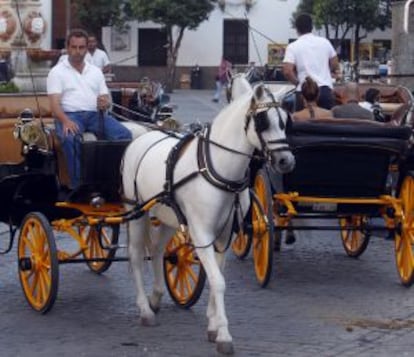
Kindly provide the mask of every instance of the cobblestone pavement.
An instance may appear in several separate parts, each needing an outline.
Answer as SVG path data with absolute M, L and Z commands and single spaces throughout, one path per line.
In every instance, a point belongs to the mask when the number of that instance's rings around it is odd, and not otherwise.
M 326 357 L 343 356 L 412 356 L 414 344 L 414 291 L 400 285 L 395 266 L 393 242 L 380 237 L 373 237 L 366 252 L 358 259 L 349 258 L 344 253 L 338 232 L 324 232 L 300 237 L 293 246 L 282 246 L 282 251 L 275 256 L 274 270 L 269 286 L 263 290 L 256 283 L 251 255 L 244 261 L 238 261 L 230 251 L 225 272 L 227 288 L 225 297 L 230 329 L 233 337 L 237 356 L 322 356 Z M 0 257 L 0 357 L 107 356 L 111 357 L 126 356 L 216 356 L 215 346 L 207 342 L 206 335 L 207 321 L 205 316 L 208 290 L 207 286 L 198 303 L 190 310 L 180 310 L 166 294 L 159 316 L 160 326 L 146 328 L 139 325 L 132 277 L 127 263 L 114 263 L 106 273 L 100 276 L 92 274 L 84 264 L 61 265 L 59 293 L 54 307 L 47 315 L 40 315 L 31 310 L 24 298 L 17 275 L 16 248 L 8 254 Z M 178 113 L 185 119 L 209 120 L 213 112 L 218 110 L 217 104 L 211 102 L 212 91 L 177 91 L 172 98 L 179 106 Z M 1 225 L 0 245 L 7 239 L 7 227 Z M 71 244 L 65 236 L 56 237 L 58 246 Z M 125 251 L 118 251 L 118 255 L 125 255 Z M 147 273 L 147 286 L 151 280 Z M 121 237 L 125 240 L 124 231 Z

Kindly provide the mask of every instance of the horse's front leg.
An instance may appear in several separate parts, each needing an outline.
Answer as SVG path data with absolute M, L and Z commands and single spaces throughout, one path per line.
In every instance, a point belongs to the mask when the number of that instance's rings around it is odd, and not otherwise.
M 207 310 L 207 317 L 209 322 L 208 329 L 208 338 L 209 342 L 215 342 L 217 337 L 217 333 L 216 314 L 216 308 L 214 296 L 213 292 L 210 288 Z M 224 273 L 225 253 L 216 252 L 215 257 L 221 272 Z
M 165 247 L 168 242 L 173 236 L 175 232 L 174 229 L 162 224 L 156 226 L 152 226 L 151 233 L 151 258 L 154 275 L 154 281 L 152 294 L 149 298 L 150 306 L 155 313 L 159 312 L 162 297 L 164 293 L 165 287 L 165 281 L 163 272 L 164 266 L 164 257 Z
M 211 298 L 210 310 L 207 312 L 212 314 L 209 318 L 208 332 L 211 336 L 216 330 L 217 332 L 216 343 L 218 352 L 226 354 L 234 354 L 232 339 L 228 329 L 228 321 L 226 315 L 224 301 L 225 281 L 216 259 L 213 246 L 208 246 L 210 247 L 197 249 L 197 253 L 206 272 L 209 281 Z M 214 235 L 211 233 L 207 233 L 197 230 L 190 229 L 190 233 L 196 246 L 203 246 L 207 242 L 214 242 Z M 203 239 L 199 241 L 198 237 L 203 237 Z
M 128 251 L 133 274 L 135 280 L 137 292 L 137 305 L 140 311 L 141 324 L 145 326 L 152 326 L 156 324 L 154 312 L 151 308 L 147 297 L 145 291 L 143 278 L 145 243 L 145 238 L 146 240 L 149 233 L 149 219 L 145 216 L 137 220 L 131 221 L 128 224 Z

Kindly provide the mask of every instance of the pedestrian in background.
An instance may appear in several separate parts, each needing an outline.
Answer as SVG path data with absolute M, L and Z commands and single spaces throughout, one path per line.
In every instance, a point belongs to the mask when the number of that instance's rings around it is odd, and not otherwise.
M 230 62 L 223 57 L 222 58 L 215 80 L 216 80 L 216 90 L 212 100 L 214 102 L 219 102 L 223 89 L 224 86 L 227 85 L 231 77 L 231 70 L 232 66 L 231 62 Z
M 103 73 L 110 73 L 111 71 L 111 67 L 109 58 L 106 52 L 98 48 L 97 45 L 98 44 L 97 37 L 93 34 L 89 34 L 88 39 L 88 51 L 92 59 L 92 63 L 101 69 Z
M 318 105 L 323 108 L 330 110 L 333 105 L 333 98 L 332 93 L 333 83 L 332 74 L 336 75 L 340 75 L 338 58 L 335 50 L 330 42 L 325 38 L 312 34 L 313 26 L 312 17 L 308 14 L 301 14 L 296 17 L 295 25 L 299 38 L 287 46 L 283 63 L 283 73 L 286 79 L 296 86 L 296 110 L 303 110 L 303 104 L 300 93 L 302 84 L 307 76 L 313 78 L 319 87 L 319 93 Z

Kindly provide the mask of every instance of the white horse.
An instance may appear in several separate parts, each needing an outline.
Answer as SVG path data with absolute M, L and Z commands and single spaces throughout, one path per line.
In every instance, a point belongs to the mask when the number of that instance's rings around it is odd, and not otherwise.
M 122 170 L 124 194 L 128 202 L 133 201 L 139 204 L 166 192 L 165 187 L 172 186 L 173 199 L 178 209 L 186 219 L 188 231 L 209 280 L 210 290 L 207 312 L 209 341 L 215 342 L 218 352 L 229 354 L 233 353 L 232 337 L 229 332 L 224 302 L 225 281 L 221 271 L 224 265 L 224 251 L 228 245 L 231 234 L 235 198 L 248 184 L 248 168 L 254 149 L 262 150 L 279 172 L 287 172 L 293 169 L 295 160 L 286 143 L 285 130 L 287 115 L 278 105 L 271 94 L 261 84 L 231 103 L 217 115 L 210 127 L 187 144 L 179 155 L 173 165 L 168 165 L 170 153 L 178 151 L 176 145 L 180 140 L 162 132 L 152 131 L 137 138 L 126 150 Z M 163 262 L 164 248 L 180 224 L 175 211 L 168 205 L 158 202 L 151 211 L 161 222 L 156 234 L 150 236 L 150 221 L 147 214 L 129 223 L 129 255 L 137 290 L 137 304 L 140 310 L 141 324 L 146 325 L 156 324 L 154 311 L 158 311 L 164 291 Z M 151 254 L 154 273 L 153 293 L 148 298 L 144 290 L 143 271 L 144 257 L 147 253 Z M 166 176 L 171 179 L 166 186 Z M 134 204 L 126 204 L 130 210 Z M 247 205 L 242 208 L 247 211 Z
M 250 83 L 248 80 L 249 73 L 240 72 L 242 73 L 237 73 L 232 75 L 230 79 L 230 82 L 227 88 L 228 92 L 227 94 L 228 102 L 232 102 L 234 100 L 247 93 L 248 93 L 252 92 L 252 88 Z

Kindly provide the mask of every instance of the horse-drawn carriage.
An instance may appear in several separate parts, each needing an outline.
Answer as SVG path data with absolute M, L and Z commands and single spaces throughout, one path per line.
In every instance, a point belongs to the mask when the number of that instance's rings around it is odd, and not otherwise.
M 35 118 L 30 110 L 23 111 L 18 119 L 8 118 L 0 118 L 0 192 L 2 203 L 0 210 L 0 221 L 10 227 L 8 240 L 2 238 L 0 255 L 12 251 L 14 240 L 17 235 L 18 272 L 23 291 L 28 303 L 35 310 L 45 314 L 53 305 L 57 295 L 59 280 L 59 266 L 63 264 L 85 262 L 93 272 L 100 274 L 107 270 L 113 262 L 127 260 L 127 258 L 116 256 L 117 249 L 123 246 L 119 244 L 120 228 L 121 224 L 148 210 L 155 201 L 128 212 L 123 207 L 120 192 L 120 162 L 129 141 L 82 140 L 80 153 L 81 171 L 81 185 L 75 190 L 68 190 L 66 185 L 68 180 L 66 164 L 63 154 L 53 128 L 53 121 L 48 118 L 47 106 L 44 96 L 41 101 L 45 108 L 41 108 L 36 112 L 43 115 L 43 119 Z M 172 299 L 180 306 L 188 307 L 195 303 L 200 295 L 205 282 L 205 274 L 194 252 L 182 244 L 182 237 L 178 234 L 173 236 L 165 252 L 164 266 L 165 270 L 165 280 Z M 53 236 L 58 232 L 70 237 L 75 241 L 76 248 L 59 245 Z
M 256 277 L 262 288 L 268 284 L 272 269 L 274 252 L 281 249 L 282 233 L 289 231 L 329 230 L 338 231 L 346 254 L 351 257 L 358 257 L 364 252 L 373 233 L 383 230 L 393 234 L 395 241 L 395 255 L 397 268 L 402 284 L 408 286 L 414 282 L 414 176 L 412 161 L 413 98 L 408 89 L 395 86 L 369 83 L 359 85 L 362 97 L 367 88 L 375 86 L 381 92 L 381 106 L 388 118 L 387 123 L 355 119 L 310 120 L 295 122 L 288 128 L 288 140 L 296 160 L 295 169 L 285 175 L 276 174 L 265 165 L 253 164 L 251 189 L 253 197 L 249 215 L 245 221 L 244 228 L 232 245 L 234 253 L 241 259 L 246 258 L 252 245 Z M 336 103 L 341 105 L 344 85 L 334 87 Z
M 222 275 L 225 248 L 229 246 L 233 228 L 228 216 L 237 215 L 243 216 L 247 207 L 246 185 L 249 181 L 246 172 L 255 148 L 280 171 L 285 173 L 294 166 L 294 158 L 287 145 L 285 134 L 287 115 L 265 87 L 259 84 L 252 92 L 223 109 L 210 125 L 195 133 L 190 132 L 174 133 L 156 127 L 131 142 L 82 141 L 80 150 L 81 168 L 81 185 L 74 191 L 65 192 L 64 187 L 65 167 L 53 129 L 49 129 L 44 120 L 36 120 L 26 111 L 18 120 L 0 121 L 1 154 L 7 153 L 0 162 L 0 192 L 2 196 L 1 221 L 10 226 L 10 238 L 6 248 L 0 252 L 4 254 L 12 250 L 14 238 L 18 231 L 18 272 L 25 296 L 32 309 L 44 313 L 53 306 L 57 294 L 60 264 L 86 262 L 92 271 L 102 274 L 114 260 L 126 260 L 115 256 L 118 245 L 120 224 L 128 222 L 129 234 L 129 256 L 138 290 L 137 303 L 141 311 L 141 322 L 146 325 L 154 324 L 164 289 L 164 281 L 173 300 L 182 307 L 189 307 L 196 302 L 201 293 L 207 276 L 211 285 L 207 312 L 209 341 L 216 343 L 219 352 L 233 353 L 233 346 L 224 306 L 224 279 Z M 154 289 L 148 298 L 144 292 L 141 264 L 149 258 L 152 262 L 154 273 Z M 74 252 L 60 248 L 54 238 L 54 231 L 70 236 L 78 245 Z M 119 168 L 122 158 L 123 197 L 119 192 Z M 147 235 L 153 226 L 157 226 L 152 237 Z M 238 208 L 234 213 L 235 201 Z

